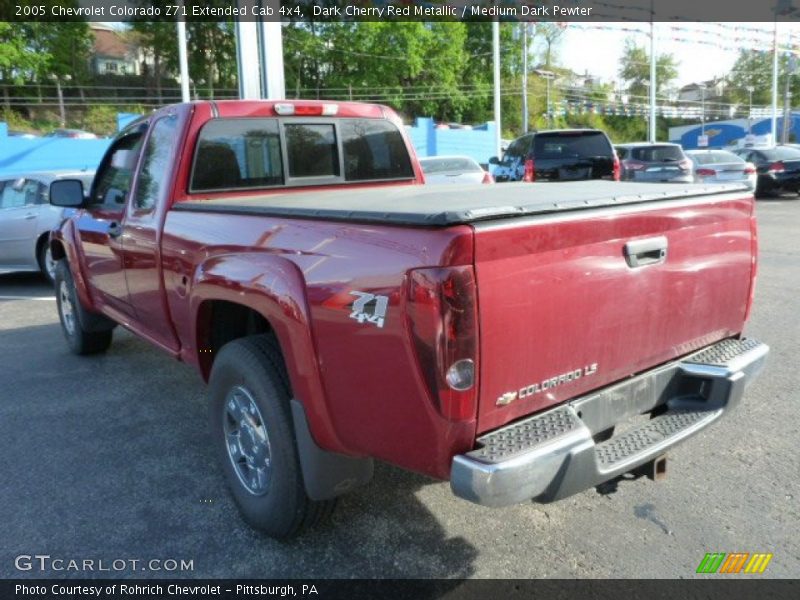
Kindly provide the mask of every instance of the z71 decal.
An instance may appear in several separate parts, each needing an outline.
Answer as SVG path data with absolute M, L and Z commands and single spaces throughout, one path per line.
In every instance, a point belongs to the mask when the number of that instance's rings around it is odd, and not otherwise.
M 364 292 L 353 291 L 349 294 L 359 297 L 352 303 L 352 311 L 349 316 L 353 319 L 357 320 L 360 324 L 370 323 L 375 325 L 379 328 L 383 327 L 389 300 L 388 296 L 376 295 Z

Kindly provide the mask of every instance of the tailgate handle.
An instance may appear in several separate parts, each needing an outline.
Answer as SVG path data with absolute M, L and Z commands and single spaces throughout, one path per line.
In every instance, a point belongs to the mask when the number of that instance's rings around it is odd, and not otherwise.
M 631 268 L 636 268 L 648 265 L 663 263 L 667 258 L 668 239 L 664 236 L 657 237 L 627 242 L 624 247 L 624 252 L 627 263 Z

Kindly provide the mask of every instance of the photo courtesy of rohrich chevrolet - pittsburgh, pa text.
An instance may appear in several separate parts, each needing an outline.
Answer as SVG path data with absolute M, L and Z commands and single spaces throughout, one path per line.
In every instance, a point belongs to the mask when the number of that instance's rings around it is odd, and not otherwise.
M 800 592 L 800 432 L 798 355 L 800 274 L 800 0 L 19 0 L 0 0 L 0 549 L 0 599 L 83 599 L 519 600 L 588 597 L 614 600 L 796 598 Z

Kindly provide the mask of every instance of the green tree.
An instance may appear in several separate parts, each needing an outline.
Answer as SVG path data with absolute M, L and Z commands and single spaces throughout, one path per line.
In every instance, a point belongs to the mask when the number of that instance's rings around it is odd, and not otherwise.
M 757 52 L 750 50 L 740 50 L 736 61 L 727 77 L 726 100 L 747 107 L 750 101 L 748 86 L 753 86 L 752 100 L 754 105 L 764 106 L 771 104 L 773 57 L 772 52 Z M 786 82 L 786 78 L 789 77 L 789 89 L 796 102 L 800 95 L 800 71 L 797 64 L 793 65 L 791 59 L 785 56 L 779 56 L 779 75 L 778 79 L 779 105 L 782 105 Z
M 648 92 L 647 84 L 650 79 L 650 56 L 644 46 L 637 45 L 634 40 L 629 38 L 625 42 L 623 53 L 620 62 L 619 75 L 628 85 L 628 90 L 631 95 L 643 97 L 647 96 Z M 679 65 L 671 54 L 661 54 L 656 57 L 656 76 L 658 89 L 664 89 L 677 78 L 677 69 Z
M 557 50 L 566 29 L 557 23 L 549 21 L 540 21 L 535 23 L 533 30 L 533 42 L 542 47 L 542 63 L 546 68 L 550 68 L 554 63 Z
M 131 24 L 130 40 L 140 46 L 145 53 L 152 61 L 152 67 L 146 65 L 144 74 L 148 87 L 154 92 L 159 103 L 163 103 L 163 96 L 162 83 L 166 73 L 178 71 L 178 56 L 176 27 L 174 23 L 166 22 L 135 21 Z

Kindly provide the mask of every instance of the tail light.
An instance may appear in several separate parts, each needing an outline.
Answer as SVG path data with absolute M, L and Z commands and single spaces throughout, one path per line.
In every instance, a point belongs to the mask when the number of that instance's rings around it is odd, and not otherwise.
M 335 116 L 338 111 L 338 105 L 325 103 L 306 105 L 296 105 L 289 103 L 276 103 L 273 107 L 276 114 L 283 116 Z
M 692 166 L 692 162 L 688 159 L 683 159 L 678 162 L 678 165 L 681 169 L 686 171 L 691 170 Z
M 785 166 L 782 162 L 778 161 L 771 164 L 770 164 L 767 170 L 767 171 L 771 173 L 784 172 L 785 170 Z
M 491 184 L 495 183 L 494 177 L 487 170 L 484 174 L 482 181 L 483 184 Z
M 407 318 L 421 373 L 439 411 L 446 418 L 454 421 L 475 419 L 477 407 L 477 386 L 478 334 L 476 289 L 474 272 L 472 266 L 420 269 L 410 271 Z
M 755 215 L 751 215 L 750 220 L 751 242 L 751 283 L 744 316 L 744 322 L 749 319 L 754 298 L 757 272 L 758 241 L 757 230 L 757 223 Z
M 613 181 L 620 181 L 621 177 L 621 164 L 619 159 L 615 153 L 613 164 Z
M 756 171 L 755 166 L 748 162 L 744 169 L 744 173 L 748 175 L 751 175 L 756 173 Z
M 695 172 L 697 176 L 707 177 L 716 175 L 716 171 L 714 169 L 706 168 L 698 168 Z
M 535 181 L 536 177 L 535 170 L 535 164 L 533 158 L 525 159 L 524 168 L 523 181 L 527 182 L 531 182 Z

